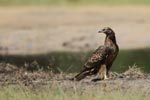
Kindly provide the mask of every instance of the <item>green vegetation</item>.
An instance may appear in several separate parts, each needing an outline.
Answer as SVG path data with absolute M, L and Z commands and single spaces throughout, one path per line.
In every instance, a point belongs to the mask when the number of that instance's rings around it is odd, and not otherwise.
M 112 70 L 115 71 L 119 72 L 123 72 L 129 68 L 129 66 L 136 65 L 142 70 L 145 72 L 150 72 L 150 66 L 149 68 L 150 63 L 149 58 L 150 60 L 150 49 L 139 49 L 135 50 L 120 50 L 119 54 L 113 65 Z M 58 53 L 52 53 L 53 59 L 55 59 L 55 62 L 58 62 L 54 64 L 56 65 L 54 66 L 58 66 L 56 67 L 58 68 L 62 71 L 68 72 L 72 72 L 79 71 L 88 58 L 91 54 L 93 52 L 89 52 L 83 53 L 84 52 L 73 53 L 60 52 Z
M 128 69 L 128 66 L 137 65 L 139 68 L 145 72 L 150 72 L 150 66 L 149 68 L 150 63 L 149 58 L 150 60 L 150 50 L 149 48 L 145 48 L 145 49 L 129 50 L 121 50 L 113 66 L 112 70 L 117 70 L 115 71 L 121 72 L 126 71 L 124 70 Z
M 31 63 L 30 67 L 31 65 L 33 69 L 37 67 L 38 70 L 39 66 L 41 68 L 43 68 L 47 70 L 49 68 L 55 71 L 56 72 L 65 72 L 69 73 L 72 72 L 76 72 L 80 71 L 82 67 L 87 60 L 89 56 L 90 56 L 92 52 L 91 51 L 87 52 L 54 52 L 46 54 L 36 55 L 19 56 L 12 55 L 14 56 L 0 57 L 0 61 L 3 62 L 14 64 L 18 66 L 22 66 L 25 62 L 27 63 Z M 129 66 L 136 65 L 142 70 L 145 72 L 150 72 L 150 60 L 149 62 L 150 56 L 150 48 L 144 48 L 146 49 L 128 50 L 120 50 L 119 54 L 113 65 L 112 70 L 118 72 L 123 72 L 129 68 Z M 35 61 L 37 61 L 38 64 L 37 65 L 35 63 L 31 64 Z M 37 66 L 38 65 L 38 68 Z
M 136 4 L 141 5 L 148 5 L 150 4 L 150 0 L 0 0 L 0 5 L 4 5 L 2 6 L 7 5 L 138 5 Z

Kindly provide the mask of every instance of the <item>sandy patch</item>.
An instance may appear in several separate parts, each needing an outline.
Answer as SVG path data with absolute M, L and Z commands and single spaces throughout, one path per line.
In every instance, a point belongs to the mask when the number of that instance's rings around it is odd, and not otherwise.
M 96 49 L 98 46 L 103 44 L 104 38 L 106 36 L 97 33 L 98 30 L 106 26 L 112 27 L 116 33 L 117 41 L 121 49 L 149 47 L 150 43 L 149 35 L 150 29 L 150 7 L 141 7 L 135 6 L 137 7 L 86 7 L 72 8 L 60 7 L 62 8 L 54 7 L 18 7 L 20 8 L 2 7 L 0 9 L 0 49 L 0 54 L 33 54 L 49 52 L 54 51 L 78 51 L 83 50 L 85 51 L 91 49 Z

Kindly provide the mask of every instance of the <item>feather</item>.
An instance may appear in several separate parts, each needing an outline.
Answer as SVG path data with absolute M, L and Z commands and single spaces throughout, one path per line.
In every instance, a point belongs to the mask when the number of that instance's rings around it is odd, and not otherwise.
M 100 74 L 104 73 L 106 74 L 102 76 L 105 76 L 106 79 L 107 77 L 106 73 L 108 72 L 112 65 L 119 51 L 119 48 L 117 44 L 116 45 L 116 40 L 114 31 L 111 29 L 107 27 L 108 28 L 105 28 L 101 31 L 99 32 L 104 32 L 106 35 L 105 41 L 104 45 L 99 47 L 93 52 L 91 56 L 85 64 L 84 64 L 83 68 L 80 73 L 76 75 L 73 79 L 73 80 L 77 80 L 78 81 L 86 77 L 87 76 L 95 74 L 99 72 Z M 107 67 L 103 69 L 106 69 L 105 72 L 101 71 L 101 67 L 103 66 Z

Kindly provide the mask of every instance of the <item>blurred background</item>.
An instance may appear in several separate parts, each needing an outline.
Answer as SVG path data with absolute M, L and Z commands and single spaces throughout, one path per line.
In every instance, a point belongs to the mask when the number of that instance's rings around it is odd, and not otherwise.
M 105 34 L 97 34 L 98 30 L 102 29 L 104 27 L 109 26 L 115 31 L 118 44 L 120 48 L 120 52 L 114 64 L 112 69 L 113 71 L 122 72 L 129 68 L 129 66 L 136 66 L 140 68 L 145 72 L 150 73 L 150 0 L 0 0 L 0 59 L 1 63 L 6 63 L 13 64 L 19 67 L 24 67 L 29 66 L 29 71 L 31 67 L 31 69 L 35 70 L 39 69 L 52 70 L 55 72 L 78 72 L 86 61 L 91 53 L 100 45 L 103 45 Z

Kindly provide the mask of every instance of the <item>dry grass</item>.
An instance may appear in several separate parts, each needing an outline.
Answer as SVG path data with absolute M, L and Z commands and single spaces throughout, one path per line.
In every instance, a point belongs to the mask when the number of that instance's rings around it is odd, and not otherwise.
M 38 71 L 32 72 L 27 71 L 24 69 L 20 69 L 15 66 L 6 63 L 5 67 L 1 67 L 5 64 L 1 64 L 0 79 L 1 86 L 0 87 L 0 99 L 5 100 L 10 100 L 8 99 L 15 100 L 50 100 L 48 99 L 55 100 L 107 100 L 149 100 L 150 91 L 149 81 L 150 83 L 150 76 L 147 74 L 142 73 L 139 69 L 134 66 L 129 68 L 130 69 L 125 72 L 120 74 L 112 72 L 111 75 L 112 76 L 110 80 L 101 81 L 95 82 L 91 82 L 90 80 L 94 77 L 88 77 L 85 79 L 79 82 L 71 81 L 67 79 L 70 78 L 74 76 L 74 74 L 66 74 L 62 73 L 60 74 L 56 74 L 49 72 Z
M 85 89 L 84 86 L 83 86 L 79 88 L 78 89 L 78 85 L 74 85 L 71 89 L 68 89 L 66 85 L 66 87 L 62 87 L 58 84 L 57 83 L 53 83 L 53 84 L 47 86 L 47 87 L 41 89 L 37 89 L 39 88 L 33 90 L 28 88 L 29 87 L 19 86 L 21 85 L 14 86 L 10 86 L 4 87 L 0 89 L 0 99 L 22 100 L 71 100 L 69 99 L 74 100 L 148 100 L 150 99 L 149 94 L 150 96 L 150 93 L 146 93 L 142 91 L 137 91 L 137 89 L 136 88 L 132 88 L 128 90 L 123 90 L 118 88 L 117 90 L 107 91 L 106 90 L 110 87 L 105 87 L 105 84 L 103 87 L 97 86 L 97 88 L 91 88 Z M 103 89 L 103 90 L 101 89 L 102 87 Z

